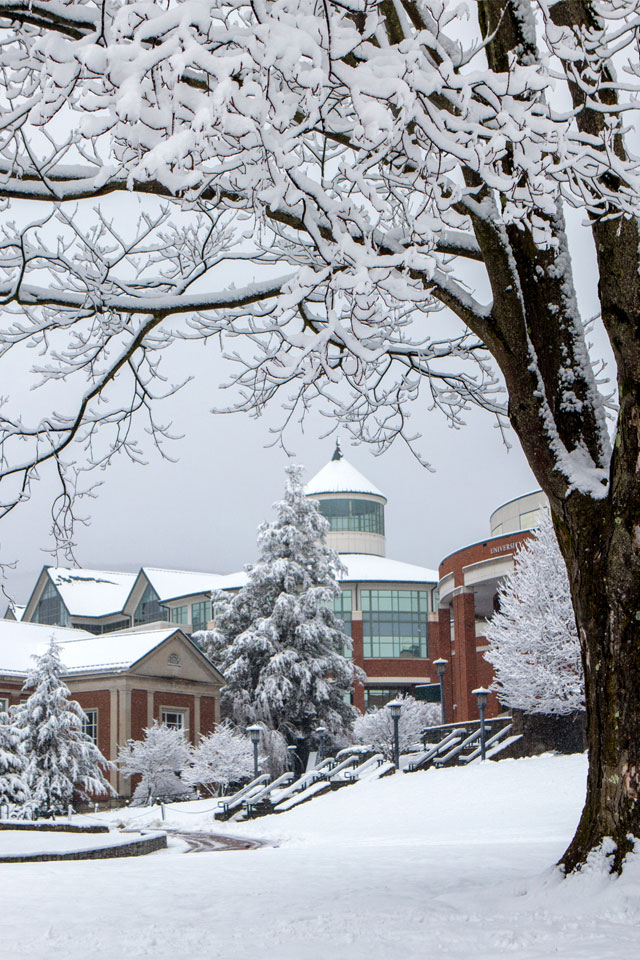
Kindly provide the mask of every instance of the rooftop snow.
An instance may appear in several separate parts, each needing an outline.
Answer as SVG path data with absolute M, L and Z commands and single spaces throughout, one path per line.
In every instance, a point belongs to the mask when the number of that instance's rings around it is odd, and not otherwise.
M 330 460 L 309 482 L 305 488 L 305 493 L 311 496 L 323 493 L 358 493 L 374 495 L 386 499 L 385 495 L 358 471 L 358 470 L 343 457 L 338 460 Z
M 65 675 L 95 671 L 126 670 L 176 632 L 178 627 L 141 632 L 110 633 L 97 636 L 86 631 L 39 624 L 0 620 L 0 674 L 24 676 L 34 665 L 33 656 L 41 655 L 46 649 L 52 636 L 60 646 L 60 656 L 65 668 Z
M 83 569 L 53 568 L 47 568 L 48 574 L 58 591 L 70 615 L 76 617 L 99 617 L 121 612 L 138 574 L 132 573 Z
M 363 554 L 341 554 L 340 558 L 348 570 L 347 575 L 339 578 L 342 582 L 369 581 L 388 582 L 386 581 L 425 583 L 438 583 L 438 571 L 379 556 Z
M 246 581 L 246 575 L 242 572 L 224 575 L 223 574 L 143 567 L 143 571 L 159 597 L 161 602 L 199 594 L 210 594 L 213 590 L 222 589 L 233 589 L 243 586 Z

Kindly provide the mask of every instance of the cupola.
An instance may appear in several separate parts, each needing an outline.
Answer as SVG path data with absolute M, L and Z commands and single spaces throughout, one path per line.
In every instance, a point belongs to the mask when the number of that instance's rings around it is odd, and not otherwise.
M 338 442 L 332 458 L 311 480 L 305 488 L 306 495 L 320 502 L 320 511 L 330 523 L 330 532 L 327 538 L 328 545 L 343 554 L 351 553 L 385 556 L 385 529 L 384 512 L 386 497 L 345 458 Z

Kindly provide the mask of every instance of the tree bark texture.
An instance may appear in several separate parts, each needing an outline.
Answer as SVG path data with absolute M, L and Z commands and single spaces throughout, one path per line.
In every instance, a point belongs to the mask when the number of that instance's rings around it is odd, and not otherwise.
M 550 225 L 557 242 L 555 250 L 538 250 L 527 230 L 506 228 L 503 233 L 480 220 L 473 223 L 495 297 L 492 320 L 473 331 L 484 338 L 504 374 L 509 394 L 509 416 L 531 466 L 549 500 L 561 550 L 567 565 L 581 645 L 585 677 L 589 763 L 586 803 L 575 835 L 561 862 L 567 871 L 575 870 L 607 836 L 616 842 L 611 867 L 618 872 L 636 837 L 640 837 L 640 284 L 638 272 L 639 227 L 633 219 L 592 217 L 591 225 L 600 273 L 598 290 L 603 321 L 616 357 L 620 410 L 612 457 L 605 448 L 594 383 L 584 373 L 579 354 L 586 349 L 584 333 L 571 293 L 573 287 L 569 258 L 560 254 L 568 248 L 560 210 Z M 584 450 L 603 475 L 601 496 L 576 488 L 558 466 L 556 439 L 566 451 Z M 503 15 L 503 4 L 480 3 L 486 33 L 498 31 L 487 55 L 497 63 L 518 44 L 518 19 Z M 558 3 L 553 11 L 557 22 L 592 27 L 595 18 L 589 3 Z M 586 133 L 596 133 L 604 116 L 580 102 L 585 96 L 573 88 L 574 105 L 581 108 L 579 124 Z M 566 402 L 566 368 L 578 374 L 572 386 L 578 402 L 573 410 Z

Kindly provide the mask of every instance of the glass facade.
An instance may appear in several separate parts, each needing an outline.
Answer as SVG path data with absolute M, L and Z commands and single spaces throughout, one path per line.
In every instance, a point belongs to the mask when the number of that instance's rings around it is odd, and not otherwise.
M 329 522 L 331 531 L 353 531 L 374 533 L 384 535 L 384 508 L 382 504 L 373 501 L 357 499 L 331 499 L 318 501 L 320 512 Z
M 128 619 L 124 620 L 120 620 L 112 623 L 101 624 L 79 622 L 74 620 L 73 626 L 79 629 L 85 630 L 96 635 L 99 635 L 116 631 L 123 630 L 131 626 Z
M 362 590 L 361 601 L 363 621 L 363 642 L 365 658 L 426 658 L 428 654 L 428 627 L 429 595 L 426 590 Z
M 33 622 L 52 625 L 67 626 L 70 624 L 70 619 L 69 614 L 58 592 L 49 579 L 36 606 L 33 617 Z
M 193 631 L 205 630 L 208 622 L 211 618 L 211 605 L 210 601 L 201 601 L 203 602 L 192 603 L 191 608 L 192 613 L 191 620 Z
M 189 623 L 189 609 L 188 605 L 184 605 L 171 608 L 171 622 L 182 625 L 185 625 Z
M 168 619 L 168 612 L 166 608 L 160 604 L 158 595 L 151 585 L 147 584 L 140 600 L 134 614 L 134 625 L 142 624 L 154 621 Z

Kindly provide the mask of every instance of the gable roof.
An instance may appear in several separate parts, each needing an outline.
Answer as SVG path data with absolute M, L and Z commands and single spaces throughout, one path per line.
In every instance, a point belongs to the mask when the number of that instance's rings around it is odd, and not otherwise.
M 310 496 L 326 493 L 357 493 L 374 495 L 387 501 L 385 495 L 350 463 L 342 456 L 340 459 L 331 459 L 309 482 L 305 488 L 305 495 Z
M 101 617 L 122 612 L 126 601 L 137 575 L 133 573 L 75 568 L 65 568 L 45 567 L 43 571 L 56 588 L 71 617 Z
M 33 666 L 33 656 L 43 654 L 53 636 L 59 645 L 61 659 L 65 667 L 65 676 L 99 672 L 125 672 L 166 641 L 177 635 L 223 680 L 222 676 L 197 647 L 177 626 L 154 630 L 113 632 L 97 636 L 86 631 L 45 625 L 0 620 L 0 675 L 25 676 Z

